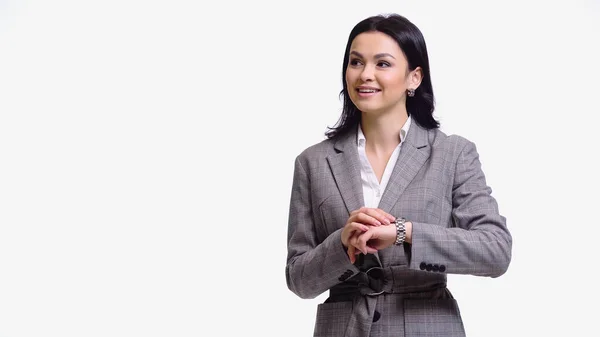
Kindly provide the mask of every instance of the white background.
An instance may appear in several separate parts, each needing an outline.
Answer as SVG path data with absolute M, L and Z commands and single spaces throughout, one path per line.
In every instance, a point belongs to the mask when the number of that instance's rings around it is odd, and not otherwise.
M 336 121 L 340 111 L 341 65 L 347 37 L 354 24 L 370 15 L 391 12 L 403 14 L 420 27 L 428 45 L 438 116 L 444 132 L 461 135 L 477 143 L 486 176 L 514 237 L 513 261 L 506 275 L 496 279 L 449 275 L 449 287 L 459 301 L 468 336 L 593 336 L 598 326 L 598 202 L 598 98 L 600 71 L 600 3 L 594 0 L 493 2 L 409 1 L 272 2 L 262 1 L 75 1 L 0 1 L 0 337 L 80 336 L 312 336 L 316 307 L 325 297 L 300 300 L 285 285 L 287 215 L 294 158 L 301 150 L 323 139 L 323 132 Z

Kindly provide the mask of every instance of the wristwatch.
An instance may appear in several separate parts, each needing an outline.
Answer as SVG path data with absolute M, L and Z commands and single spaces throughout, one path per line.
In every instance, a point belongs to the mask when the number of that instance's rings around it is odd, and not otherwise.
M 405 225 L 406 219 L 401 217 L 400 218 L 396 218 L 396 220 L 392 223 L 394 223 L 396 227 L 396 231 L 397 235 L 396 236 L 395 245 L 401 245 L 404 243 L 406 236 L 406 229 Z

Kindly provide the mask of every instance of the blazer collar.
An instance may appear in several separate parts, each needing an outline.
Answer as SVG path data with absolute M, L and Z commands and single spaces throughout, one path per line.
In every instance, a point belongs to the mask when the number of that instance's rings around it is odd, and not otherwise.
M 425 147 L 429 145 L 428 141 L 428 137 L 429 131 L 420 126 L 414 119 L 412 119 L 410 129 L 408 132 L 408 135 L 402 146 L 409 144 L 416 148 L 421 148 Z M 358 125 L 350 131 L 336 139 L 334 143 L 334 147 L 337 151 L 341 152 L 352 151 L 356 146 L 357 137 Z

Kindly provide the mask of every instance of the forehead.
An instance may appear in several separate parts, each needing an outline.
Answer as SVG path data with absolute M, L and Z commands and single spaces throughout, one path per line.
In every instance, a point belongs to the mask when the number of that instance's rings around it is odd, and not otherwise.
M 367 57 L 382 53 L 388 53 L 397 58 L 403 57 L 403 53 L 398 44 L 395 40 L 386 34 L 376 31 L 371 32 L 365 32 L 356 36 L 352 42 L 350 50 L 355 51 Z

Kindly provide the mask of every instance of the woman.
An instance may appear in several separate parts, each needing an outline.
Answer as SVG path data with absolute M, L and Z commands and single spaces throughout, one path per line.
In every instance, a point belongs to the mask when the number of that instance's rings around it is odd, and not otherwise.
M 397 15 L 370 17 L 357 24 L 350 33 L 343 62 L 343 112 L 337 125 L 326 133 L 327 139 L 306 149 L 296 158 L 289 215 L 286 276 L 289 289 L 302 298 L 314 298 L 329 289 L 329 298 L 318 306 L 314 336 L 464 336 L 465 332 L 457 304 L 446 287 L 447 273 L 495 277 L 505 274 L 511 260 L 512 238 L 485 179 L 474 143 L 460 136 L 443 134 L 433 116 L 434 100 L 426 45 L 420 30 L 404 17 Z

